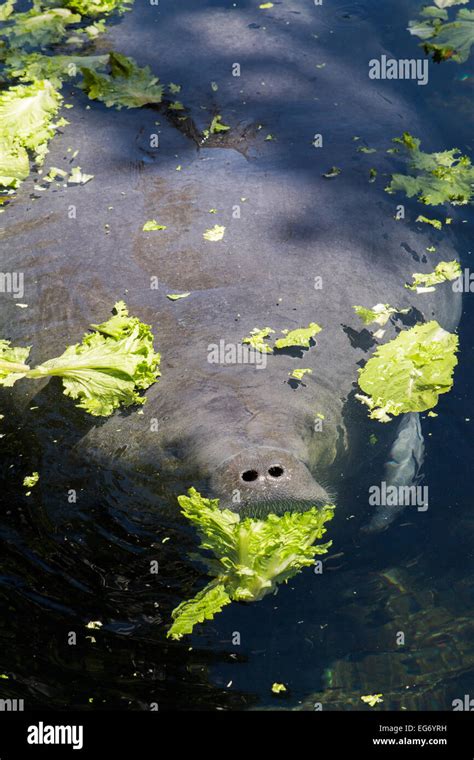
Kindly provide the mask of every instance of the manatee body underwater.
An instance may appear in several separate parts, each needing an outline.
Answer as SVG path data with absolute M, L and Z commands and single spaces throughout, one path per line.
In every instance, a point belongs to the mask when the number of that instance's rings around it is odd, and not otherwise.
M 20 383 L 2 392 L 2 406 L 24 422 L 35 441 L 44 441 L 69 426 L 70 436 L 62 435 L 61 451 L 46 443 L 37 449 L 38 461 L 79 456 L 102 472 L 127 472 L 129 501 L 142 497 L 133 480 L 145 475 L 151 504 L 154 490 L 169 478 L 173 497 L 193 485 L 225 507 L 252 516 L 306 510 L 309 506 L 335 503 L 334 532 L 355 509 L 343 489 L 354 473 L 365 473 L 377 456 L 378 479 L 405 485 L 416 483 L 423 460 L 423 437 L 417 413 L 377 426 L 381 447 L 365 445 L 375 426 L 356 398 L 358 372 L 377 344 L 354 311 L 354 305 L 389 304 L 408 314 L 387 324 L 382 342 L 393 339 L 404 326 L 434 319 L 450 333 L 456 330 L 461 315 L 461 297 L 448 282 L 421 296 L 405 287 L 414 272 L 431 272 L 439 261 L 459 258 L 456 232 L 446 227 L 441 246 L 431 226 L 415 222 L 416 202 L 384 192 L 391 174 L 400 170 L 400 159 L 386 151 L 405 130 L 421 137 L 424 151 L 445 150 L 443 133 L 429 117 L 424 88 L 415 81 L 370 80 L 367 67 L 370 58 L 416 56 L 416 46 L 408 34 L 399 52 L 384 35 L 372 2 L 358 3 L 352 17 L 346 3 L 302 3 L 291 0 L 263 11 L 253 4 L 180 0 L 180 4 L 137 7 L 108 30 L 107 46 L 148 65 L 161 81 L 181 83 L 180 98 L 194 127 L 187 131 L 163 106 L 116 110 L 90 100 L 72 85 L 66 94 L 75 107 L 66 114 L 70 125 L 50 143 L 48 161 L 53 166 L 78 149 L 82 170 L 95 175 L 86 185 L 37 193 L 22 191 L 5 212 L 1 243 L 10 271 L 24 272 L 26 309 L 18 309 L 14 298 L 2 298 L 2 334 L 16 345 L 31 345 L 32 365 L 62 352 L 66 346 L 81 339 L 89 324 L 103 322 L 115 301 L 124 298 L 131 313 L 151 325 L 162 359 L 160 380 L 147 390 L 143 413 L 130 409 L 100 421 L 87 416 L 61 395 L 59 384 Z M 272 327 L 274 339 L 315 321 L 322 329 L 307 348 L 292 348 L 257 357 L 253 363 L 235 360 L 235 351 L 254 328 Z M 350 530 L 386 528 L 398 514 L 364 506 Z M 198 140 L 216 114 L 231 130 Z M 213 242 L 202 235 L 216 224 L 226 227 L 223 239 Z M 144 232 L 143 223 L 154 218 L 167 229 Z M 297 382 L 288 376 L 299 367 L 312 370 Z M 406 218 L 395 218 L 398 204 L 405 204 Z M 369 183 L 371 166 L 377 166 L 377 179 Z M 190 293 L 173 302 L 167 294 Z M 158 134 L 158 144 L 150 148 L 150 137 Z M 361 145 L 378 152 L 357 151 Z
M 41 360 L 82 335 L 89 322 L 101 322 L 109 304 L 124 296 L 131 311 L 152 325 L 163 360 L 161 380 L 149 390 L 143 416 L 119 414 L 92 428 L 79 445 L 86 453 L 112 465 L 118 459 L 160 472 L 173 465 L 190 484 L 201 478 L 224 505 L 254 513 L 298 509 L 336 499 L 348 452 L 356 462 L 362 417 L 352 396 L 359 366 L 370 355 L 354 305 L 395 304 L 398 309 L 414 307 L 424 320 L 436 319 L 448 331 L 457 327 L 461 298 L 446 286 L 420 298 L 404 287 L 414 271 L 430 271 L 439 260 L 456 258 L 455 237 L 447 233 L 442 252 L 425 255 L 433 236 L 420 225 L 394 219 L 397 200 L 383 192 L 383 181 L 368 183 L 370 157 L 356 151 L 355 135 L 378 150 L 378 173 L 394 171 L 385 150 L 391 139 L 408 127 L 414 135 L 422 132 L 425 149 L 439 145 L 441 137 L 427 134 L 422 111 L 409 106 L 402 97 L 407 83 L 373 82 L 368 77 L 367 48 L 374 58 L 385 51 L 367 19 L 318 45 L 311 34 L 330 25 L 332 9 L 288 5 L 258 19 L 265 24 L 264 47 L 255 63 L 257 39 L 253 10 L 201 9 L 192 1 L 148 24 L 153 10 L 131 15 L 112 31 L 116 48 L 149 64 L 162 77 L 181 81 L 184 60 L 197 60 L 186 70 L 182 98 L 194 116 L 206 124 L 200 105 L 223 114 L 233 129 L 218 148 L 199 147 L 160 117 L 158 149 L 146 147 L 157 116 L 148 109 L 116 112 L 93 104 L 88 112 L 79 100 L 69 129 L 50 150 L 60 153 L 71 143 L 83 156 L 84 170 L 94 170 L 96 178 L 78 192 L 57 193 L 43 201 L 12 208 L 4 242 L 16 270 L 25 272 L 29 309 L 20 311 L 11 299 L 5 317 L 13 341 L 33 345 L 34 360 Z M 271 326 L 277 335 L 315 321 L 323 328 L 312 348 L 267 357 L 266 366 L 210 361 L 211 346 L 238 346 L 253 328 Z M 420 447 L 416 423 L 399 457 L 413 461 L 412 450 Z M 226 227 L 222 242 L 208 242 L 202 233 L 216 222 Z M 288 382 L 288 374 L 299 367 L 312 369 L 301 384 Z M 156 216 L 167 230 L 142 233 L 143 222 Z M 213 40 L 211 51 L 194 47 L 196 38 Z M 166 293 L 187 292 L 190 296 L 172 304 Z M 336 178 L 322 177 L 332 165 L 344 167 Z M 76 219 L 67 219 L 67 206 L 77 205 Z M 232 77 L 233 61 L 240 62 L 241 77 Z M 323 148 L 313 146 L 315 133 L 322 136 Z M 325 415 L 320 428 L 315 430 L 316 414 Z M 221 83 L 216 93 L 209 84 L 217 77 Z M 179 39 L 179 56 L 168 40 Z M 390 425 L 392 441 L 396 439 L 396 421 Z M 345 46 L 351 32 L 354 45 Z

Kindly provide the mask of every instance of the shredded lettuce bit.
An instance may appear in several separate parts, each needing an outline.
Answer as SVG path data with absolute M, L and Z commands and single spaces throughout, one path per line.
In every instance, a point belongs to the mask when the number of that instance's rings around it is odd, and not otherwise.
M 271 333 L 276 332 L 268 326 L 262 329 L 256 327 L 251 330 L 250 334 L 242 339 L 242 344 L 248 344 L 261 353 L 273 353 L 273 348 L 265 342 L 265 339 L 269 337 Z
M 381 326 L 385 325 L 393 314 L 407 314 L 411 309 L 397 309 L 387 304 L 383 304 L 379 303 L 371 308 L 367 308 L 360 306 L 355 306 L 353 307 L 356 313 L 365 325 L 375 323 Z
M 313 370 L 309 368 L 298 368 L 293 370 L 293 371 L 289 373 L 289 377 L 298 381 L 302 381 L 303 377 L 307 374 L 312 374 Z
M 142 231 L 157 231 L 166 230 L 167 228 L 166 226 L 159 223 L 154 219 L 153 220 L 149 220 L 145 222 L 142 228 Z
M 72 169 L 72 170 L 70 175 L 68 179 L 68 184 L 85 184 L 94 178 L 94 175 L 90 174 L 86 174 L 86 173 L 82 171 L 81 167 L 77 166 Z
M 148 66 L 140 68 L 133 59 L 112 51 L 109 58 L 110 74 L 101 74 L 92 68 L 82 67 L 83 79 L 82 88 L 86 91 L 90 99 L 103 101 L 107 107 L 115 106 L 118 110 L 123 107 L 130 108 L 140 107 L 152 103 L 161 103 L 164 88 L 159 83 L 159 79 L 153 75 Z
M 342 170 L 341 168 L 334 166 L 330 168 L 322 175 L 325 178 L 334 178 L 340 174 Z
M 413 283 L 410 285 L 406 284 L 405 287 L 409 289 L 414 290 L 418 293 L 423 292 L 431 292 L 435 290 L 435 285 L 445 281 L 451 281 L 456 279 L 462 275 L 462 270 L 458 261 L 454 260 L 450 261 L 442 261 L 436 266 L 434 271 L 429 273 L 413 273 Z
M 414 220 L 418 223 L 423 223 L 428 224 L 434 227 L 435 229 L 440 230 L 442 229 L 442 223 L 440 220 L 436 219 L 431 219 L 426 217 L 422 215 L 420 215 Z
M 383 697 L 382 693 L 378 694 L 368 695 L 361 696 L 361 700 L 365 703 L 369 705 L 370 707 L 374 707 L 375 705 L 383 702 Z
M 30 475 L 25 477 L 23 481 L 23 485 L 28 488 L 31 488 L 35 486 L 39 480 L 39 473 L 35 471 Z
M 69 346 L 62 355 L 31 368 L 26 363 L 31 348 L 12 347 L 8 341 L 0 340 L 0 385 L 11 386 L 21 378 L 36 379 L 55 376 L 62 377 L 64 394 L 78 401 L 78 406 L 95 416 L 108 416 L 118 407 L 145 403 L 145 398 L 138 393 L 153 384 L 160 375 L 159 368 L 160 355 L 154 352 L 152 329 L 135 317 L 130 317 L 125 303 L 121 301 L 115 304 L 113 316 L 101 325 L 92 325 L 93 332 L 86 334 L 80 343 Z
M 209 129 L 205 129 L 203 132 L 204 136 L 207 137 L 211 134 L 217 134 L 221 132 L 225 132 L 230 130 L 230 126 L 226 125 L 222 122 L 222 115 L 216 115 L 212 120 Z
M 225 230 L 225 226 L 215 224 L 214 227 L 210 228 L 203 233 L 204 239 L 213 242 L 218 242 L 222 240 L 224 236 Z
M 219 509 L 219 499 L 204 499 L 195 488 L 190 488 L 187 496 L 183 495 L 177 498 L 182 511 L 196 528 L 201 540 L 200 548 L 211 551 L 215 558 L 201 558 L 213 580 L 191 600 L 183 602 L 172 612 L 173 623 L 167 635 L 174 639 L 180 639 L 184 635 L 191 633 L 196 624 L 213 618 L 215 614 L 232 601 L 256 602 L 275 590 L 276 586 L 294 576 L 304 567 L 314 564 L 315 556 L 326 553 L 332 542 L 314 545 L 326 532 L 325 523 L 333 518 L 334 506 L 313 507 L 305 512 L 286 513 L 282 517 L 271 514 L 264 520 L 248 518 L 241 520 L 239 515 L 226 509 Z
M 469 202 L 474 192 L 474 169 L 469 158 L 465 156 L 456 148 L 441 152 L 425 153 L 420 150 L 420 140 L 405 132 L 401 138 L 394 138 L 394 142 L 401 144 L 408 150 L 410 174 L 394 174 L 386 191 L 390 193 L 401 191 L 409 197 L 415 197 L 424 204 L 433 206 L 448 202 L 454 205 L 464 205 Z
M 356 394 L 357 399 L 369 407 L 371 418 L 383 422 L 390 422 L 393 417 L 403 413 L 425 411 L 436 406 L 440 394 L 448 392 L 451 388 L 453 383 L 452 375 L 457 362 L 455 354 L 458 349 L 458 336 L 446 331 L 434 320 L 402 332 L 393 340 L 377 348 L 373 356 L 359 372 L 359 387 L 368 395 Z
M 298 328 L 290 331 L 288 330 L 283 330 L 284 338 L 280 338 L 275 341 L 275 348 L 280 349 L 296 346 L 307 348 L 310 348 L 310 342 L 322 329 L 317 323 L 310 323 L 308 327 Z
M 175 301 L 186 298 L 190 295 L 190 292 L 183 292 L 185 293 L 181 293 L 167 294 L 167 298 L 172 301 Z

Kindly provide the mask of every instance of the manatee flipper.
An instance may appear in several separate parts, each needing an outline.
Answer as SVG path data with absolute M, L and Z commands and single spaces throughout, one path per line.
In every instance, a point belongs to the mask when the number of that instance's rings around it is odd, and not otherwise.
M 420 471 L 423 463 L 425 447 L 418 413 L 410 413 L 405 415 L 399 425 L 396 437 L 390 450 L 389 457 L 384 469 L 384 480 L 387 486 L 410 486 L 416 484 L 420 477 Z M 376 511 L 369 523 L 363 528 L 364 532 L 376 532 L 386 529 L 398 516 L 405 506 L 390 506 L 386 505 L 376 507 Z

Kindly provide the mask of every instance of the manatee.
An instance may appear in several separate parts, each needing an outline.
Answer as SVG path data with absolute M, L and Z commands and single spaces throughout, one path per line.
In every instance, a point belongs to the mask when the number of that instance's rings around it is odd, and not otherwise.
M 368 77 L 368 59 L 388 54 L 397 58 L 407 51 L 391 50 L 361 3 L 350 22 L 330 4 L 287 2 L 266 11 L 244 5 L 234 8 L 182 0 L 178 6 L 140 6 L 109 31 L 110 46 L 151 68 L 162 80 L 182 83 L 180 98 L 193 120 L 191 131 L 166 118 L 166 107 L 114 111 L 74 93 L 67 130 L 51 142 L 48 163 L 60 166 L 69 148 L 78 149 L 82 168 L 96 177 L 86 185 L 29 196 L 27 184 L 3 216 L 2 246 L 9 270 L 24 273 L 26 309 L 18 309 L 14 297 L 2 298 L 2 335 L 18 345 L 32 345 L 32 362 L 44 361 L 80 339 L 89 324 L 104 321 L 114 302 L 123 297 L 132 313 L 152 325 L 162 357 L 162 379 L 147 391 L 143 415 L 131 410 L 102 421 L 84 417 L 52 382 L 41 408 L 41 435 L 57 423 L 58 411 L 75 425 L 70 445 L 104 468 L 146 473 L 156 484 L 171 471 L 179 489 L 200 483 L 205 494 L 220 498 L 222 506 L 256 515 L 340 500 L 340 493 L 351 472 L 367 471 L 378 447 L 366 447 L 369 430 L 366 411 L 354 398 L 358 371 L 376 345 L 352 308 L 383 303 L 410 310 L 412 321 L 433 319 L 452 332 L 459 322 L 461 296 L 447 284 L 420 296 L 404 288 L 414 271 L 430 272 L 440 260 L 457 258 L 458 239 L 448 227 L 442 237 L 428 225 L 416 224 L 417 205 L 385 192 L 386 179 L 401 163 L 385 151 L 404 129 L 422 137 L 425 151 L 448 148 L 430 116 L 424 88 L 411 81 L 376 81 Z M 212 346 L 238 346 L 253 328 L 272 327 L 276 336 L 315 321 L 323 328 L 309 349 L 286 350 L 266 357 L 266 365 L 209 361 Z M 391 482 L 413 483 L 423 459 L 423 442 L 417 414 L 377 428 Z M 1 395 L 10 412 L 32 418 L 29 407 L 45 396 L 40 386 L 23 381 Z M 203 141 L 197 138 L 218 113 L 230 131 Z M 210 242 L 202 234 L 216 224 L 226 227 L 222 241 Z M 167 230 L 143 233 L 143 222 L 156 218 Z M 299 384 L 291 382 L 288 375 L 296 368 L 312 369 Z M 400 323 L 388 325 L 383 341 L 394 338 Z M 172 303 L 166 294 L 190 291 L 190 296 Z M 358 144 L 378 149 L 373 155 L 357 152 Z M 406 207 L 405 219 L 394 218 L 399 203 Z M 382 528 L 391 518 L 382 513 L 374 522 Z M 159 147 L 150 148 L 150 134 L 159 134 Z M 369 182 L 370 167 L 377 166 L 377 181 Z M 342 169 L 336 177 L 324 177 L 333 166 Z

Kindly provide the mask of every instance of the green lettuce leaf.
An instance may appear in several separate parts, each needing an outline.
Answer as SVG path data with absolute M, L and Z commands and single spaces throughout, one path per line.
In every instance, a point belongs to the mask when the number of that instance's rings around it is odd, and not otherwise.
M 214 584 L 210 583 L 192 599 L 181 603 L 172 613 L 173 624 L 168 631 L 168 636 L 174 639 L 179 639 L 183 636 L 191 633 L 195 625 L 214 618 L 215 614 L 221 611 L 223 607 L 232 601 L 226 592 L 223 584 L 219 583 Z
M 469 0 L 434 0 L 435 5 L 439 8 L 443 8 L 450 7 L 456 5 L 468 4 Z
M 281 331 L 285 334 L 285 338 L 280 338 L 275 341 L 275 348 L 279 349 L 296 346 L 308 348 L 310 347 L 310 340 L 316 336 L 322 329 L 317 323 L 310 323 L 308 327 L 295 329 L 290 331 L 286 330 Z
M 359 372 L 359 386 L 367 395 L 356 394 L 356 398 L 370 408 L 370 418 L 385 422 L 389 422 L 393 416 L 408 412 L 420 412 L 433 408 L 437 403 L 440 394 L 448 392 L 453 384 L 452 374 L 457 362 L 455 354 L 458 349 L 458 336 L 445 331 L 435 320 L 401 332 L 395 339 L 377 348 L 373 356 Z
M 10 49 L 19 48 L 23 50 L 34 48 L 42 48 L 61 42 L 69 32 L 68 27 L 81 21 L 81 16 L 72 12 L 68 9 L 59 7 L 42 11 L 34 8 L 24 13 L 15 13 L 9 17 L 4 27 L 0 32 L 0 36 L 6 37 Z
M 23 54 L 17 51 L 13 51 L 6 57 L 6 71 L 9 76 L 16 78 L 23 82 L 33 82 L 43 79 L 49 80 L 56 88 L 60 88 L 65 79 L 73 79 L 81 73 L 81 67 L 97 70 L 105 69 L 109 60 L 109 55 L 88 56 L 72 55 L 56 55 L 50 56 L 35 52 L 27 54 Z
M 298 381 L 302 381 L 303 377 L 307 374 L 312 374 L 313 370 L 309 368 L 298 368 L 293 370 L 293 371 L 289 373 L 289 377 L 293 379 Z
M 30 171 L 30 167 L 28 155 L 24 148 L 15 144 L 11 139 L 7 139 L 0 137 L 0 187 L 16 189 L 20 184 L 24 180 L 28 177 Z
M 53 119 L 58 112 L 62 102 L 62 97 L 48 80 L 42 80 L 30 85 L 20 85 L 11 87 L 0 93 L 0 137 L 8 147 L 7 155 L 14 156 L 16 152 L 24 175 L 26 165 L 22 148 L 33 152 L 38 166 L 42 163 L 48 150 L 48 143 L 62 123 L 54 123 Z M 19 163 L 14 166 L 21 167 Z
M 435 229 L 440 230 L 442 229 L 442 224 L 441 220 L 428 218 L 422 215 L 419 215 L 416 219 L 415 221 L 419 223 L 423 223 L 428 224 L 434 227 Z
M 406 284 L 405 287 L 418 292 L 431 292 L 435 290 L 435 285 L 445 281 L 451 281 L 456 279 L 462 275 L 462 270 L 458 261 L 454 260 L 450 261 L 442 261 L 436 266 L 434 271 L 430 273 L 413 273 L 413 283 L 410 285 Z
M 453 149 L 441 152 L 425 153 L 419 149 L 420 143 L 419 139 L 413 137 L 408 133 L 404 133 L 401 138 L 395 138 L 394 141 L 400 143 L 408 150 L 410 174 L 394 174 L 386 191 L 390 193 L 401 191 L 409 197 L 416 196 L 419 201 L 427 205 L 438 205 L 448 201 L 453 205 L 464 205 L 469 202 L 474 192 L 474 169 L 469 158 L 462 155 L 458 149 Z
M 39 473 L 36 471 L 30 475 L 25 477 L 23 481 L 23 485 L 28 488 L 32 488 L 33 487 L 38 483 L 39 479 Z
M 192 631 L 195 624 L 211 618 L 226 604 L 232 601 L 257 601 L 275 590 L 276 586 L 294 576 L 304 567 L 314 564 L 315 556 L 326 553 L 332 542 L 314 545 L 326 532 L 325 523 L 333 518 L 334 506 L 313 507 L 305 512 L 287 513 L 281 516 L 271 514 L 264 520 L 248 518 L 241 520 L 239 515 L 226 509 L 220 511 L 218 499 L 205 499 L 192 487 L 187 495 L 178 497 L 182 512 L 195 526 L 201 539 L 200 548 L 211 551 L 215 558 L 201 558 L 210 573 L 215 578 L 192 600 L 180 604 L 173 612 L 173 624 L 168 632 L 168 636 L 177 639 Z
M 0 21 L 5 21 L 11 16 L 14 11 L 14 7 L 16 3 L 16 0 L 7 0 L 0 5 Z
M 81 343 L 69 346 L 61 356 L 47 361 L 31 369 L 25 363 L 29 350 L 25 348 L 12 348 L 7 341 L 0 341 L 0 385 L 11 386 L 20 378 L 37 379 L 56 376 L 61 377 L 65 395 L 79 401 L 78 406 L 95 416 L 108 416 L 118 407 L 145 403 L 145 398 L 138 393 L 153 384 L 160 375 L 159 368 L 160 355 L 154 352 L 151 328 L 135 317 L 129 317 L 126 304 L 122 301 L 115 304 L 113 317 L 100 325 L 92 325 L 93 332 L 85 335 Z
M 422 40 L 421 45 L 427 54 L 431 54 L 434 61 L 438 62 L 446 60 L 452 60 L 458 63 L 464 63 L 468 60 L 474 40 L 474 10 L 462 8 L 458 11 L 454 21 L 450 21 L 446 11 L 438 11 L 438 14 L 430 14 L 430 17 L 423 21 L 410 21 L 409 30 L 412 35 L 417 36 Z
M 116 11 L 121 14 L 130 10 L 134 0 L 62 0 L 58 4 L 74 10 L 82 15 L 93 18 L 99 16 L 104 16 Z
M 31 347 L 12 347 L 9 341 L 0 339 L 0 385 L 7 386 L 12 386 L 16 381 L 27 374 L 29 367 L 26 363 L 31 349 Z
M 375 323 L 381 326 L 385 325 L 393 314 L 398 313 L 398 310 L 386 304 L 377 304 L 370 309 L 360 306 L 355 306 L 353 307 L 356 313 L 365 325 Z M 409 310 L 404 310 L 400 313 L 405 313 Z
M 266 343 L 265 344 L 265 339 L 270 336 L 270 334 L 275 332 L 274 330 L 268 327 L 261 329 L 256 327 L 251 330 L 250 334 L 242 339 L 242 344 L 248 344 L 256 350 L 262 353 L 273 353 L 273 348 Z
M 83 81 L 81 86 L 87 93 L 90 99 L 103 101 L 107 107 L 115 106 L 118 110 L 123 107 L 130 108 L 140 107 L 150 103 L 161 103 L 164 88 L 159 83 L 159 79 L 153 75 L 149 67 L 140 68 L 132 58 L 128 58 L 116 52 L 112 52 L 109 59 L 110 69 L 110 74 L 101 74 L 92 68 L 82 67 Z

